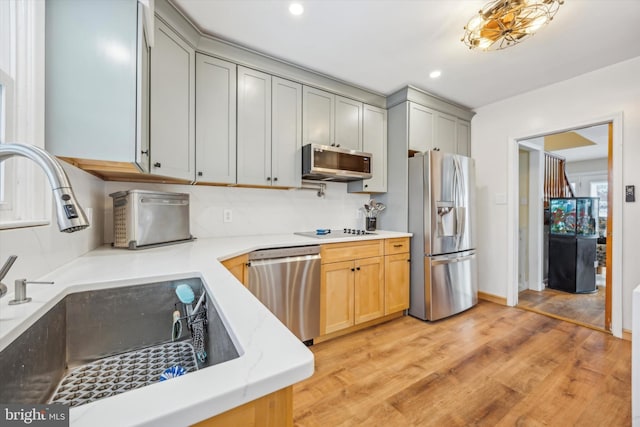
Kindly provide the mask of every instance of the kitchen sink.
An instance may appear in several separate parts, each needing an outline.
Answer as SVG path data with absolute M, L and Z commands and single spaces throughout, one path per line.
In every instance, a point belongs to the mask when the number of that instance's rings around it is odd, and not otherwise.
M 0 403 L 63 403 L 73 407 L 156 383 L 177 374 L 186 374 L 237 358 L 239 354 L 208 292 L 205 296 L 200 319 L 204 319 L 204 348 L 207 357 L 197 357 L 193 346 L 198 347 L 184 319 L 182 337 L 172 340 L 172 313 L 177 309 L 183 312 L 175 290 L 179 284 L 189 284 L 197 298 L 206 290 L 200 278 L 183 279 L 73 293 L 66 296 L 5 348 L 0 353 L 0 370 L 2 374 L 2 385 L 0 389 Z

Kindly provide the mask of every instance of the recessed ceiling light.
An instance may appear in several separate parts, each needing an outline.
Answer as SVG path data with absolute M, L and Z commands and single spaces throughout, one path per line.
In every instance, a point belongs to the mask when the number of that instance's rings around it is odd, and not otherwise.
M 304 11 L 304 7 L 299 3 L 291 3 L 289 7 L 289 9 L 290 13 L 297 16 L 302 14 Z
M 440 70 L 433 70 L 429 75 L 430 78 L 435 79 L 440 77 L 442 73 L 441 72 Z

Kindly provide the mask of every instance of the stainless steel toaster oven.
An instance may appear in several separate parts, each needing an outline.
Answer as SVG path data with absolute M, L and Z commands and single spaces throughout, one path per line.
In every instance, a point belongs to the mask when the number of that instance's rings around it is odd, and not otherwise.
M 109 194 L 113 199 L 113 209 L 114 247 L 120 248 L 137 249 L 186 242 L 195 239 L 190 233 L 189 210 L 189 194 L 138 190 L 129 190 Z

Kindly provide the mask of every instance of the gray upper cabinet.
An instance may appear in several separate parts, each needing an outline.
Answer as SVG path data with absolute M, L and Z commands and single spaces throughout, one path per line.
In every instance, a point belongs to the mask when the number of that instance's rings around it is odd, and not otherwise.
M 237 130 L 237 183 L 247 185 L 271 185 L 272 176 L 271 169 L 271 76 L 265 73 L 238 66 L 238 83 L 237 91 L 238 97 Z
M 314 143 L 325 145 L 334 145 L 335 123 L 335 95 L 330 93 L 313 88 L 305 86 L 303 88 L 303 144 Z
M 314 88 L 303 86 L 303 144 L 316 143 L 324 145 L 335 146 L 347 149 L 362 150 L 362 129 L 363 103 Z
M 459 154 L 470 157 L 471 156 L 470 137 L 470 122 L 458 119 L 456 125 L 456 148 L 457 146 L 456 152 Z
M 236 64 L 224 61 L 205 55 L 197 53 L 196 60 L 196 181 L 206 183 L 236 183 Z
M 302 169 L 302 85 L 280 78 L 272 77 L 272 186 L 293 187 L 300 186 Z
M 456 133 L 457 128 L 456 117 L 439 112 L 437 112 L 435 116 L 434 136 L 433 149 L 449 153 L 456 153 L 457 148 Z
M 334 141 L 336 146 L 343 148 L 362 151 L 362 141 L 363 135 L 362 131 L 363 121 L 363 103 L 352 100 L 351 99 L 335 95 L 335 134 Z
M 408 146 L 408 150 L 423 152 L 433 149 L 434 143 L 434 121 L 435 111 L 413 102 L 408 102 L 409 113 L 408 122 L 409 137 Z
M 195 177 L 195 51 L 177 34 L 162 22 L 156 19 L 155 45 L 151 52 L 151 103 L 150 107 L 151 169 L 153 174 L 184 180 L 194 181 Z
M 359 192 L 382 193 L 387 191 L 387 111 L 388 110 L 364 104 L 363 117 L 363 151 L 368 152 L 372 154 L 372 178 L 365 180 L 348 182 L 348 192 Z
M 290 187 L 300 186 L 301 176 L 302 114 L 302 85 L 244 67 L 238 66 L 238 100 L 237 135 L 238 169 L 237 184 L 247 185 Z
M 147 171 L 148 165 L 148 61 L 150 29 L 145 26 L 145 15 L 154 13 L 135 1 L 107 2 L 100 0 L 46 2 L 46 62 L 45 133 L 46 149 L 57 156 L 96 161 L 104 166 L 108 162 L 118 162 L 119 170 L 129 172 Z

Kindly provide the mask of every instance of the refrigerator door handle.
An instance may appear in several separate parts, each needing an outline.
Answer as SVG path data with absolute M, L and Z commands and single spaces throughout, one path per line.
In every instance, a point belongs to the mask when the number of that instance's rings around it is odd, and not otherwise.
M 448 264 L 461 262 L 466 261 L 472 259 L 476 257 L 476 253 L 471 253 L 473 254 L 467 255 L 462 257 L 453 255 L 443 259 L 442 258 L 436 259 L 432 259 L 431 264 L 434 265 Z

